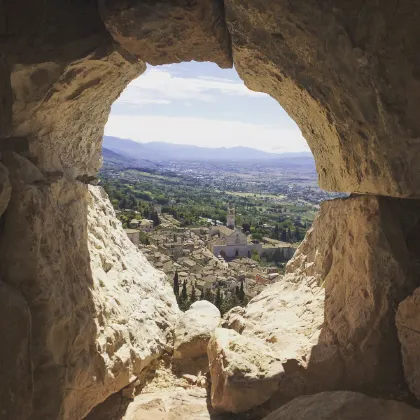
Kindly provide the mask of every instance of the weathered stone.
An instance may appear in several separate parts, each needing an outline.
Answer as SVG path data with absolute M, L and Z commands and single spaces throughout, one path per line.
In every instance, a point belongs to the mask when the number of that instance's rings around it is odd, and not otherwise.
M 2 160 L 7 169 L 9 173 L 10 182 L 14 190 L 18 190 L 23 188 L 27 185 L 31 184 L 35 184 L 40 181 L 44 181 L 45 178 L 41 172 L 36 165 L 35 165 L 26 158 L 14 152 L 2 152 Z
M 210 302 L 204 300 L 193 303 L 188 311 L 181 316 L 176 326 L 175 330 L 174 359 L 196 358 L 207 355 L 207 346 L 211 336 L 214 331 L 219 325 L 221 321 L 220 311 Z
M 414 408 L 400 402 L 389 400 L 374 399 L 355 392 L 338 391 L 336 392 L 325 392 L 318 394 L 300 397 L 295 399 L 281 408 L 267 416 L 264 420 L 367 420 L 417 420 L 420 416 L 420 410 Z
M 9 172 L 6 167 L 2 164 L 0 162 L 0 216 L 1 216 L 7 207 L 8 204 L 10 199 L 11 193 L 11 186 L 9 178 Z
M 239 333 L 243 333 L 242 332 L 245 327 L 245 321 L 244 316 L 246 312 L 246 309 L 242 307 L 234 307 L 223 316 L 223 320 L 222 327 L 224 328 L 233 329 Z
M 246 411 L 267 401 L 278 388 L 281 379 L 284 373 L 281 361 L 264 342 L 257 339 L 242 336 L 232 329 L 217 328 L 210 341 L 208 347 L 211 381 L 211 405 L 216 409 L 236 413 Z
M 396 306 L 413 290 L 418 281 L 417 268 L 417 242 L 420 237 L 420 205 L 418 201 L 369 196 L 356 196 L 346 199 L 339 199 L 322 203 L 320 212 L 292 260 L 288 263 L 285 276 L 281 281 L 267 288 L 247 305 L 243 317 L 245 324 L 242 334 L 250 337 L 254 336 L 266 341 L 284 363 L 285 375 L 279 391 L 283 398 L 292 398 L 303 394 L 338 389 L 368 390 L 387 395 L 404 388 L 400 350 L 394 319 Z
M 132 54 L 136 54 L 146 62 L 155 65 L 167 64 L 185 61 L 213 61 L 223 68 L 231 68 L 233 64 L 232 59 L 230 37 L 224 19 L 224 9 L 223 0 L 182 1 L 178 0 L 147 2 L 120 0 L 116 1 L 102 0 L 100 4 L 101 15 L 108 29 L 116 41 Z
M 420 173 L 416 164 L 420 159 L 420 125 L 418 117 L 420 99 L 419 78 L 420 64 L 416 58 L 418 25 L 420 5 L 408 0 L 395 7 L 394 3 L 367 3 L 363 0 L 334 2 L 334 7 L 328 2 L 273 0 L 225 0 L 226 18 L 232 39 L 235 68 L 248 87 L 254 90 L 266 92 L 276 99 L 299 126 L 314 155 L 321 187 L 332 191 L 355 192 L 404 197 L 420 196 Z
M 396 323 L 398 331 L 398 336 L 401 343 L 401 349 L 403 361 L 405 377 L 412 393 L 420 400 L 420 287 L 413 292 L 413 294 L 399 304 L 396 319 Z
M 31 357 L 31 346 L 30 342 L 31 332 L 31 322 L 29 310 L 24 298 L 15 290 L 0 281 L 0 329 L 2 337 L 1 341 L 0 360 L 0 417 L 7 419 L 28 419 L 32 411 L 33 385 Z
M 34 418 L 81 419 L 96 405 L 113 393 L 128 385 L 147 365 L 170 345 L 178 310 L 173 294 L 163 275 L 152 268 L 144 257 L 128 239 L 115 215 L 107 196 L 101 188 L 88 186 L 79 182 L 61 179 L 49 185 L 29 185 L 13 192 L 8 208 L 4 215 L 5 223 L 0 242 L 1 263 L 0 267 L 2 280 L 19 290 L 27 301 L 32 317 L 32 363 L 34 367 Z
M 135 398 L 134 402 L 130 404 L 122 420 L 194 420 L 198 419 L 203 420 L 221 420 L 226 419 L 223 415 L 218 415 L 207 405 L 207 395 L 205 390 L 200 388 L 186 390 L 180 389 L 174 390 L 170 390 L 149 394 L 140 395 Z

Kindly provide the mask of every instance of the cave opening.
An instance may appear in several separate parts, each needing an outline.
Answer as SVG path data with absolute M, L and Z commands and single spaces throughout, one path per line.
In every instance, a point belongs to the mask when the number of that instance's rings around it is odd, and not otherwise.
M 319 189 L 313 157 L 298 127 L 276 101 L 268 95 L 248 89 L 238 75 L 235 69 L 222 69 L 213 63 L 190 62 L 163 66 L 150 66 L 144 73 L 130 83 L 113 105 L 105 130 L 103 149 L 104 163 L 100 176 L 125 228 L 129 228 L 131 216 L 141 218 L 143 214 L 120 214 L 140 201 L 144 205 L 139 211 L 150 218 L 149 211 L 144 209 L 148 201 L 163 206 L 164 211 L 176 215 L 181 212 L 182 227 L 196 227 L 214 221 L 226 224 L 226 212 L 230 202 L 236 209 L 236 226 L 254 234 L 254 242 L 264 238 L 264 244 L 284 246 L 291 243 L 296 247 L 312 224 L 321 201 L 335 196 Z M 191 188 L 182 191 L 172 187 L 175 174 L 197 184 L 203 191 Z M 172 182 L 157 187 L 153 184 L 156 180 L 150 173 L 160 176 L 171 174 Z M 271 248 L 264 251 L 264 258 L 286 261 L 275 256 L 291 253 L 275 253 Z M 137 168 L 139 176 L 145 181 L 133 187 L 133 168 Z M 189 199 L 190 214 L 182 209 Z M 117 169 L 131 169 L 124 177 Z M 130 184 L 131 190 L 121 185 Z M 123 190 L 128 195 L 124 198 L 121 194 Z
M 406 418 L 419 418 L 415 408 L 392 401 L 374 400 L 359 393 L 384 399 L 398 399 L 415 407 L 420 397 L 418 364 L 419 298 L 417 233 L 420 191 L 418 106 L 419 102 L 418 24 L 420 13 L 418 2 L 411 0 L 396 2 L 337 1 L 332 8 L 329 1 L 234 1 L 166 2 L 82 1 L 0 3 L 0 128 L 1 145 L 0 234 L 0 329 L 3 333 L 0 394 L 2 414 L 10 419 L 82 419 L 111 395 L 124 398 L 142 374 L 173 347 L 175 330 L 181 314 L 166 281 L 129 242 L 114 216 L 112 205 L 94 181 L 101 165 L 103 131 L 111 106 L 126 86 L 150 65 L 186 62 L 192 60 L 215 62 L 225 68 L 234 67 L 251 89 L 272 95 L 295 121 L 312 149 L 321 188 L 352 194 L 349 199 L 328 201 L 286 271 L 287 281 L 254 300 L 247 309 L 230 314 L 212 340 L 212 345 L 233 337 L 238 345 L 254 337 L 281 357 L 276 376 L 257 385 L 246 398 L 234 399 L 236 389 L 212 395 L 214 405 L 231 413 L 261 402 L 269 393 L 275 405 L 311 393 L 288 404 L 273 418 L 295 418 L 304 404 L 337 412 L 344 408 L 352 416 L 364 417 L 367 406 L 382 419 L 389 413 L 407 413 Z M 184 319 L 183 332 L 190 332 L 194 317 Z M 144 413 L 155 413 L 146 400 Z M 157 412 L 166 404 L 158 399 Z M 210 354 L 217 367 L 217 353 Z M 111 408 L 119 410 L 120 399 Z

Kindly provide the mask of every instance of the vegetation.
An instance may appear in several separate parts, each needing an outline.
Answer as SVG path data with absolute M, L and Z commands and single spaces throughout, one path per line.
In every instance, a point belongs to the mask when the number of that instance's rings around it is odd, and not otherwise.
M 311 203 L 297 205 L 280 195 L 276 198 L 280 201 L 268 201 L 266 195 L 256 194 L 240 194 L 221 191 L 209 185 L 200 185 L 192 179 L 174 174 L 165 176 L 158 174 L 139 171 L 132 169 L 121 172 L 117 175 L 104 172 L 101 175 L 101 182 L 108 194 L 115 209 L 119 211 L 118 216 L 122 222 L 124 227 L 128 227 L 131 219 L 152 219 L 156 227 L 160 222 L 158 216 L 152 207 L 154 203 L 161 204 L 163 213 L 171 214 L 185 227 L 196 227 L 211 224 L 216 222 L 226 223 L 226 211 L 228 202 L 236 208 L 236 224 L 243 227 L 244 231 L 251 233 L 253 240 L 263 242 L 268 238 L 291 243 L 299 243 L 304 237 L 316 214 L 316 210 Z M 144 244 L 145 238 L 140 239 Z

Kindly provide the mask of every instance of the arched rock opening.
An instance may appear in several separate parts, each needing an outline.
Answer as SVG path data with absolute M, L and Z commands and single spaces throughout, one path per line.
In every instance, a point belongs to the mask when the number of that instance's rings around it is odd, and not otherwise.
M 9 418 L 82 418 L 89 410 L 129 382 L 168 345 L 177 308 L 163 285 L 158 291 L 153 285 L 157 275 L 146 265 L 134 267 L 133 259 L 140 258 L 114 225 L 112 212 L 97 187 L 88 186 L 99 168 L 101 139 L 110 106 L 129 81 L 145 70 L 145 62 L 160 64 L 190 60 L 213 61 L 224 67 L 232 66 L 232 57 L 239 74 L 251 89 L 264 91 L 278 100 L 300 127 L 315 156 L 321 186 L 334 191 L 415 198 L 420 194 L 418 107 L 420 103 L 418 47 L 420 6 L 414 0 L 380 3 L 341 0 L 337 2 L 237 0 L 190 2 L 82 1 L 44 1 L 40 3 L 4 1 L 0 6 L 0 137 L 1 171 L 0 208 L 2 215 L 0 236 L 2 296 L 2 331 L 7 331 L 6 318 L 16 310 L 16 335 L 7 335 L 2 367 L 19 365 L 0 386 L 1 404 Z M 356 197 L 326 206 L 337 206 L 335 218 L 354 217 L 367 200 L 370 216 L 362 212 L 364 228 L 375 238 L 366 249 L 366 255 L 354 255 L 359 261 L 349 260 L 358 240 L 365 238 L 362 228 L 344 249 L 327 248 L 322 267 L 329 261 L 328 271 L 316 273 L 332 288 L 344 270 L 352 283 L 353 263 L 378 268 L 384 259 L 400 267 L 373 277 L 368 268 L 364 272 L 373 297 L 374 310 L 364 312 L 368 334 L 381 305 L 385 305 L 385 328 L 392 337 L 396 368 L 389 384 L 394 385 L 401 374 L 393 308 L 418 285 L 412 274 L 418 260 L 409 240 L 403 239 L 411 257 L 395 247 L 394 237 L 405 237 L 410 226 L 417 226 L 416 200 L 401 206 L 396 198 Z M 363 359 L 367 336 L 356 326 L 352 353 Z M 362 388 L 382 378 L 379 367 L 365 380 L 339 382 L 345 386 Z M 341 350 L 350 344 L 336 335 L 344 323 L 332 328 L 331 343 L 338 348 L 339 358 L 348 359 Z M 342 289 L 327 296 L 328 303 L 339 301 L 338 310 L 349 303 L 348 295 Z M 403 356 L 407 367 L 411 359 L 409 329 L 400 334 L 405 343 Z M 351 235 L 347 225 L 331 227 L 334 236 Z M 384 297 L 372 278 L 396 291 Z M 389 239 L 389 255 L 384 257 L 379 232 Z M 302 264 L 315 263 L 319 255 L 309 249 Z M 139 311 L 137 319 L 144 329 L 129 325 L 133 308 Z M 320 215 L 320 226 L 328 226 L 330 214 L 326 211 Z M 396 206 L 397 225 L 387 215 Z M 410 375 L 412 391 L 417 389 L 416 375 Z M 138 302 L 126 298 L 131 294 L 141 296 Z M 398 319 L 404 329 L 404 314 Z M 380 351 L 382 340 L 374 341 Z M 45 404 L 45 394 L 53 403 Z M 409 280 L 401 281 L 402 272 Z

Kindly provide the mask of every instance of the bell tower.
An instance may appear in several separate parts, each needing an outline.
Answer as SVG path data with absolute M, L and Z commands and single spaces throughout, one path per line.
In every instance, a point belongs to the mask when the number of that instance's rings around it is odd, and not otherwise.
M 235 209 L 234 207 L 230 207 L 230 205 L 228 205 L 227 214 L 227 227 L 231 229 L 234 229 L 235 227 Z

